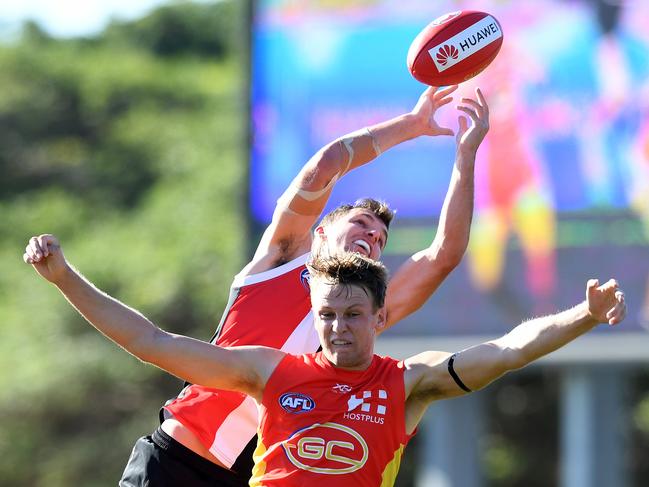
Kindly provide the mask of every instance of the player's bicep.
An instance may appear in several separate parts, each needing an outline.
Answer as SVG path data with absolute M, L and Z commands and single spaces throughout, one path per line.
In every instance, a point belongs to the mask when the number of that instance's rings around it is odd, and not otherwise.
M 467 391 L 475 391 L 483 388 L 506 373 L 510 369 L 507 349 L 502 347 L 501 343 L 497 339 L 477 345 L 458 352 L 450 357 L 450 364 L 447 360 L 447 368 L 452 379 L 458 387 Z
M 157 335 L 151 352 L 143 359 L 188 382 L 206 386 L 243 392 L 254 396 L 264 385 L 267 378 L 268 363 L 272 363 L 272 355 L 264 347 L 243 347 L 239 349 L 218 347 L 208 343 L 185 336 L 162 332 Z M 274 350 L 275 354 L 282 352 Z
M 419 372 L 414 375 L 418 378 L 413 381 L 412 393 L 433 400 L 454 397 L 481 389 L 503 375 L 508 370 L 506 353 L 497 341 L 491 341 L 452 354 L 445 352 L 425 352 L 407 360 L 405 365 Z

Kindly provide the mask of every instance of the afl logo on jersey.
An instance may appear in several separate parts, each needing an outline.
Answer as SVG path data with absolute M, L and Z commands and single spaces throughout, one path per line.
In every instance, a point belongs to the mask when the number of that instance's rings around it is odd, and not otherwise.
M 300 280 L 302 284 L 305 289 L 310 290 L 310 275 L 308 269 L 305 268 L 300 274 Z
M 315 408 L 315 403 L 311 397 L 300 393 L 286 393 L 280 396 L 279 401 L 280 406 L 286 411 L 290 413 L 302 413 L 310 411 Z
M 281 443 L 287 457 L 292 464 L 303 470 L 320 474 L 338 475 L 352 473 L 362 468 L 368 460 L 369 450 L 367 443 L 361 435 L 350 427 L 336 423 L 329 422 L 322 424 L 316 424 L 296 432 L 289 438 Z

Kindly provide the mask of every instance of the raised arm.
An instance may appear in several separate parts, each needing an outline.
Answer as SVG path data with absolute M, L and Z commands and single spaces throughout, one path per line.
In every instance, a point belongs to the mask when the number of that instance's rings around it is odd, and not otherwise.
M 410 415 L 420 419 L 428 404 L 434 400 L 452 397 L 482 388 L 509 371 L 521 368 L 537 359 L 558 349 L 595 327 L 598 323 L 618 324 L 624 319 L 626 312 L 624 293 L 620 290 L 616 281 L 612 279 L 600 286 L 597 280 L 588 280 L 585 301 L 574 307 L 560 313 L 530 320 L 521 324 L 502 337 L 467 349 L 453 355 L 443 352 L 425 352 L 406 360 L 406 385 Z M 451 356 L 454 360 L 449 364 Z
M 448 189 L 440 215 L 439 225 L 434 239 L 429 247 L 414 254 L 397 270 L 391 280 L 386 300 L 387 306 L 387 328 L 421 307 L 453 269 L 460 263 L 468 245 L 474 202 L 474 169 L 477 150 L 489 130 L 489 109 L 486 101 L 480 90 L 476 88 L 476 99 L 463 98 L 457 108 L 470 118 L 470 124 L 465 116 L 459 116 L 459 130 L 456 137 L 457 145 L 455 161 Z
M 31 238 L 23 256 L 25 262 L 32 265 L 39 275 L 56 286 L 75 309 L 100 332 L 141 360 L 151 363 L 186 381 L 211 387 L 234 390 L 259 398 L 267 380 L 284 353 L 277 350 L 261 347 L 244 347 L 233 349 L 223 348 L 184 336 L 165 332 L 156 326 L 139 312 L 129 307 L 96 288 L 66 261 L 57 239 L 50 234 Z
M 348 172 L 373 160 L 383 152 L 403 142 L 424 135 L 453 135 L 453 130 L 438 125 L 434 117 L 438 108 L 452 101 L 451 94 L 458 86 L 452 86 L 442 89 L 429 87 L 422 95 L 412 111 L 384 122 L 351 133 L 337 139 L 321 149 L 309 160 L 278 201 L 270 224 L 263 236 L 251 263 L 248 268 L 248 272 L 261 272 L 309 251 L 312 240 L 311 229 L 324 208 L 336 182 Z

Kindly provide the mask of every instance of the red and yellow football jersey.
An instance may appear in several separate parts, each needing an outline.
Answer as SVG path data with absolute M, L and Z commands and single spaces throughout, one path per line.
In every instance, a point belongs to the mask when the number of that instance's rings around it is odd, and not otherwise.
M 266 385 L 260 410 L 259 441 L 254 455 L 255 463 L 250 486 L 314 487 L 318 486 L 357 487 L 393 486 L 404 448 L 410 438 L 405 429 L 405 409 L 404 364 L 393 359 L 375 355 L 369 368 L 363 371 L 353 371 L 336 368 L 320 353 L 299 356 L 287 355 L 276 368 Z

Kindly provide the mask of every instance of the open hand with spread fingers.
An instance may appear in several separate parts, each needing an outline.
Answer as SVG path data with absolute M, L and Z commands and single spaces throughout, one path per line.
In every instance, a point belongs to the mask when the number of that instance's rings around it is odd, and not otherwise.
M 462 115 L 458 116 L 459 128 L 456 138 L 458 150 L 475 153 L 489 130 L 489 107 L 483 94 L 479 88 L 475 89 L 476 98 L 461 98 L 461 104 L 457 106 L 457 109 L 465 113 L 467 116 Z
M 440 126 L 435 119 L 436 111 L 441 107 L 450 103 L 453 99 L 451 95 L 458 87 L 458 85 L 452 85 L 444 88 L 430 87 L 425 90 L 410 114 L 416 117 L 421 128 L 421 135 L 428 135 L 432 136 L 441 135 L 454 135 L 454 131 L 450 128 Z

